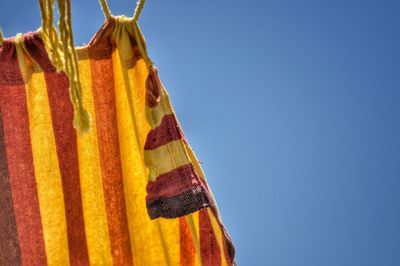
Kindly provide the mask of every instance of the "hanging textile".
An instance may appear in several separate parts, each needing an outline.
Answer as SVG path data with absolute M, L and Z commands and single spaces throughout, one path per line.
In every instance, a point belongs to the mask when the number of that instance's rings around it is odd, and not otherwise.
M 101 1 L 106 15 L 106 21 L 87 46 L 72 49 L 74 54 L 67 59 L 68 47 L 57 51 L 50 48 L 58 42 L 48 24 L 37 31 L 5 38 L 0 33 L 0 265 L 234 265 L 234 247 L 221 221 L 216 204 L 199 163 L 183 134 L 166 91 L 159 78 L 157 70 L 147 55 L 145 41 L 136 20 L 144 3 L 140 2 L 133 18 L 111 16 L 105 1 Z M 41 1 L 42 15 L 49 18 L 47 2 Z

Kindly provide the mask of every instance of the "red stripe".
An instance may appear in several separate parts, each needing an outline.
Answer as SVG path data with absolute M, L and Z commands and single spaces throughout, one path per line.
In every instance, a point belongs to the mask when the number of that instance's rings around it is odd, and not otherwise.
M 63 74 L 56 73 L 54 68 L 50 62 L 44 47 L 38 36 L 36 35 L 28 35 L 25 40 L 25 44 L 31 56 L 40 66 L 45 72 L 45 76 L 53 125 L 63 189 L 66 214 L 69 249 L 70 261 L 71 265 L 89 265 L 89 261 L 84 223 L 82 201 L 80 183 L 79 167 L 77 153 L 77 141 L 76 132 L 72 125 L 73 115 L 73 109 L 69 95 L 69 82 L 67 77 Z
M 11 82 L 8 84 L 0 84 L 0 105 L 3 123 L 9 174 L 16 221 L 22 259 L 22 263 L 26 265 L 47 265 L 38 198 L 34 169 L 30 137 L 26 93 L 18 63 L 15 46 L 10 44 L 5 47 L 3 43 L 0 58 L 0 82 Z M 11 79 L 2 79 L 7 76 Z
M 228 263 L 233 263 L 235 256 L 235 248 L 232 240 L 225 228 L 221 220 L 221 218 L 216 207 L 212 205 L 211 209 L 210 209 L 214 216 L 216 218 L 219 225 L 223 234 L 224 248 L 224 253 L 228 261 Z
M 118 128 L 117 123 L 115 99 L 113 72 L 112 62 L 111 58 L 97 60 L 91 59 L 92 81 L 97 129 L 101 168 L 103 180 L 103 186 L 106 204 L 106 208 L 111 246 L 111 252 L 113 257 L 114 265 L 132 265 L 131 245 L 130 241 L 125 202 L 119 143 Z
M 200 235 L 200 239 L 201 257 L 203 266 L 221 266 L 221 252 L 214 232 L 212 227 L 210 218 L 209 218 L 207 209 L 199 210 L 199 219 Z
M 196 253 L 191 233 L 185 217 L 180 217 L 179 219 L 180 231 L 180 265 L 183 266 L 190 266 L 195 265 L 195 257 Z
M 166 115 L 162 118 L 161 124 L 157 128 L 150 130 L 147 136 L 145 147 L 145 149 L 150 150 L 155 149 L 161 146 L 166 144 L 171 141 L 185 138 L 176 120 L 175 115 L 170 114 Z
M 202 187 L 202 183 L 199 178 L 196 174 L 192 164 L 188 164 L 177 168 L 167 173 L 162 174 L 157 177 L 155 181 L 149 181 L 146 189 L 147 193 L 146 200 L 149 201 L 154 200 L 159 198 L 163 198 L 176 196 L 184 192 L 198 188 Z

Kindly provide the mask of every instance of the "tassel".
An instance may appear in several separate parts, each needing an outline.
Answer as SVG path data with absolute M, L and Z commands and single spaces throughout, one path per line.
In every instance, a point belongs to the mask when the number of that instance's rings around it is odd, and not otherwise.
M 70 0 L 57 0 L 59 11 L 59 20 L 58 24 L 60 33 L 57 32 L 53 22 L 53 14 L 54 0 L 39 0 L 42 16 L 42 26 L 41 31 L 42 39 L 50 56 L 51 61 L 55 66 L 58 72 L 63 71 L 68 77 L 70 81 L 70 96 L 74 109 L 73 125 L 77 130 L 81 134 L 89 130 L 91 122 L 91 117 L 88 111 L 84 109 L 82 99 L 82 91 L 79 76 L 78 61 L 74 45 L 72 30 Z

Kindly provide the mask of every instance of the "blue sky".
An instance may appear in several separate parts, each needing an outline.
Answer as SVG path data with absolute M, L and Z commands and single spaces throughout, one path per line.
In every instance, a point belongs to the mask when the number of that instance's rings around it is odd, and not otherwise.
M 305 266 L 376 266 L 400 266 L 400 2 L 387 0 L 344 0 L 332 1 L 302 0 L 243 1 L 234 0 L 176 1 L 148 0 L 140 21 L 147 41 L 150 55 L 158 67 L 164 84 L 169 92 L 186 135 L 201 161 L 219 204 L 224 221 L 235 242 L 238 265 Z M 16 0 L 0 2 L 0 24 L 6 36 L 37 29 L 40 25 L 37 1 Z M 87 43 L 102 24 L 103 17 L 97 2 L 73 0 L 74 27 L 76 44 Z M 136 1 L 109 0 L 112 13 L 132 15 Z

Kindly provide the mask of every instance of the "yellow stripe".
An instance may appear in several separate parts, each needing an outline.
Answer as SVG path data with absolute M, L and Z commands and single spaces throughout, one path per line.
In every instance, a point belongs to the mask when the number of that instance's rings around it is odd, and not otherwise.
M 155 221 L 158 222 L 160 232 L 164 246 L 163 247 L 167 255 L 168 261 L 168 265 L 180 265 L 180 232 L 179 219 L 168 219 L 160 218 Z
M 127 213 L 134 265 L 168 265 L 168 257 L 161 236 L 158 225 L 158 220 L 151 221 L 148 215 L 145 200 L 146 195 L 147 175 L 148 172 L 144 164 L 143 154 L 144 142 L 150 127 L 146 120 L 144 111 L 145 107 L 145 97 L 144 84 L 147 73 L 142 61 L 136 63 L 135 68 L 127 70 L 122 68 L 118 53 L 114 52 L 112 56 L 113 60 L 116 104 L 117 118 L 120 146 L 120 151 Z M 171 220 L 171 224 L 179 223 Z M 175 243 L 167 243 L 172 245 Z
M 189 144 L 185 143 L 185 148 L 187 152 L 192 163 L 196 173 L 202 180 L 206 180 L 205 175 L 200 165 L 198 160 L 191 147 Z
M 41 73 L 33 73 L 26 85 L 27 95 L 27 103 L 29 116 L 32 150 L 35 173 L 37 185 L 40 210 L 48 265 L 69 265 L 69 254 L 66 219 L 64 201 L 61 178 L 51 117 L 46 84 L 43 72 Z
M 91 81 L 90 60 L 86 59 L 79 62 L 79 70 L 81 77 L 82 92 L 85 106 L 92 116 L 92 125 L 90 130 L 82 135 L 78 135 L 77 141 L 81 186 L 83 209 L 89 257 L 91 265 L 112 265 L 112 258 L 110 248 L 110 244 L 103 191 L 98 145 L 95 114 Z
M 191 232 L 192 240 L 196 251 L 195 266 L 198 266 L 202 265 L 201 258 L 200 236 L 199 223 L 199 210 L 195 212 L 190 214 L 186 216 L 185 215 L 187 223 L 188 221 L 189 228 Z
M 175 140 L 153 150 L 144 150 L 146 164 L 150 171 L 149 176 L 149 180 L 153 181 L 161 174 L 169 172 L 181 166 L 189 164 L 190 162 L 188 155 L 186 154 L 185 145 L 183 140 Z

